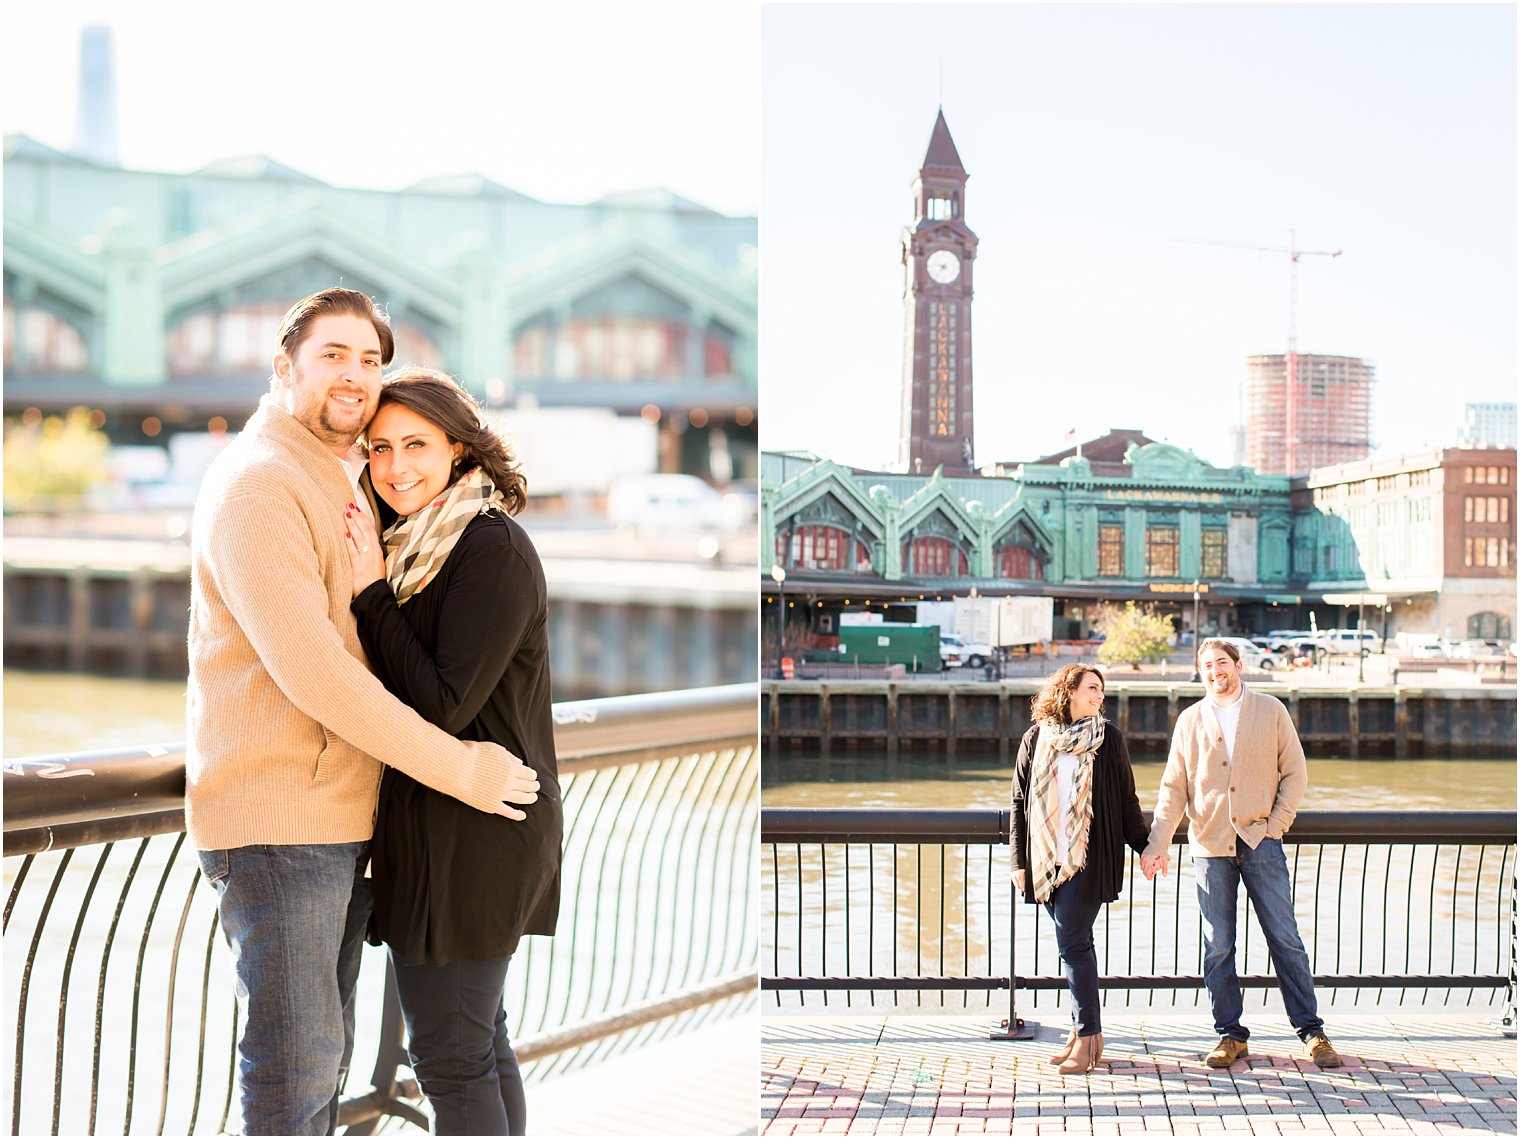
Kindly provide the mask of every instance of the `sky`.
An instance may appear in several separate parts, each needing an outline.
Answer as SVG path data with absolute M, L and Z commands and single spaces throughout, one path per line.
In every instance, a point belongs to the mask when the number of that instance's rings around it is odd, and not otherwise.
M 74 144 L 80 29 L 107 22 L 114 30 L 121 160 L 127 168 L 186 173 L 216 159 L 260 153 L 338 186 L 396 190 L 429 176 L 476 172 L 544 201 L 582 203 L 614 191 L 662 186 L 730 215 L 754 215 L 759 207 L 759 16 L 755 6 L 708 5 L 474 4 L 453 2 L 341 4 L 328 0 L 236 4 L 7 0 L 0 12 L 5 49 L 1 106 L 5 133 L 23 133 L 62 150 Z
M 1090 439 L 1111 427 L 1135 428 L 1228 466 L 1247 355 L 1282 353 L 1288 340 L 1289 255 L 1175 240 L 1189 238 L 1286 249 L 1341 251 L 1339 258 L 1303 255 L 1298 270 L 1298 351 L 1364 357 L 1376 366 L 1373 437 L 1381 454 L 1452 444 L 1465 400 L 1516 399 L 1516 19 L 1513 5 L 1076 5 L 770 6 L 762 13 L 761 430 L 765 449 L 804 449 L 855 465 L 885 470 L 897 462 L 903 319 L 900 231 L 911 222 L 911 188 L 940 104 L 969 175 L 964 218 L 980 239 L 972 306 L 977 462 L 1032 459 L 1061 449 L 1068 429 Z

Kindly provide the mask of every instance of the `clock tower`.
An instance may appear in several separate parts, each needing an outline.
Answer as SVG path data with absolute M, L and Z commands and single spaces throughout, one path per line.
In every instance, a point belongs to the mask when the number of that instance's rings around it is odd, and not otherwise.
M 964 221 L 965 186 L 968 178 L 940 109 L 921 169 L 914 180 L 914 222 L 902 231 L 905 315 L 904 368 L 899 461 L 906 472 L 929 474 L 942 465 L 947 476 L 973 474 L 971 311 L 973 266 L 978 240 Z

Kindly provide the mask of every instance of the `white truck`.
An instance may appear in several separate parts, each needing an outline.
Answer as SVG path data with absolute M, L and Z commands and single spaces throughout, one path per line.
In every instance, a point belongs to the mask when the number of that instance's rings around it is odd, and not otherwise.
M 942 649 L 954 648 L 962 664 L 979 667 L 1009 649 L 1051 640 L 1053 625 L 1053 599 L 1048 597 L 963 597 L 941 602 L 921 602 L 916 606 L 920 623 L 938 623 L 942 631 Z M 953 638 L 951 643 L 945 644 L 944 637 Z
M 964 665 L 975 668 L 980 667 L 995 656 L 993 648 L 985 643 L 969 643 L 954 633 L 942 633 L 939 638 L 941 658 L 943 667 L 948 668 Z

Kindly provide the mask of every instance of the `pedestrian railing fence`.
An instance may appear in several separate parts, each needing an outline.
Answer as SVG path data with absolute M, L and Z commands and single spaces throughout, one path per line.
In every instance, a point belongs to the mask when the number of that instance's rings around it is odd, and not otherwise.
M 762 984 L 769 1009 L 873 1008 L 1003 1010 L 1016 1030 L 1022 1009 L 1062 1003 L 1066 984 L 1043 907 L 1013 904 L 1008 861 L 1009 811 L 1003 810 L 766 808 L 762 812 Z M 1299 926 L 1324 1002 L 1484 1005 L 1514 1031 L 1516 815 L 1513 811 L 1303 811 L 1285 839 Z M 1132 852 L 1120 900 L 1104 908 L 1095 930 L 1101 981 L 1109 1000 L 1196 1004 L 1202 995 L 1202 926 L 1182 830 L 1167 874 L 1147 883 Z M 1236 962 L 1247 990 L 1274 989 L 1269 952 L 1241 889 Z
M 215 901 L 183 832 L 184 745 L 5 761 L 5 1003 L 13 1030 L 6 1037 L 11 1134 L 197 1134 L 237 1129 L 235 1042 L 240 1015 L 229 957 L 217 926 Z M 757 974 L 757 873 L 754 856 L 759 798 L 755 685 L 751 684 L 560 704 L 554 708 L 565 816 L 562 912 L 555 938 L 526 938 L 514 958 L 507 991 L 508 1028 L 530 1081 L 753 1006 Z M 360 979 L 357 1043 L 341 1116 L 349 1134 L 366 1134 L 391 1119 L 426 1127 L 402 1046 L 402 1032 L 383 950 L 370 950 Z

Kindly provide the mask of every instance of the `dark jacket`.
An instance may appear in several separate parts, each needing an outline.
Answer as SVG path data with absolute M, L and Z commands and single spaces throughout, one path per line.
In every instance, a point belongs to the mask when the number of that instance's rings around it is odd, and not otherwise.
M 1137 853 L 1145 852 L 1149 831 L 1138 801 L 1127 745 L 1118 727 L 1106 721 L 1104 739 L 1095 756 L 1092 782 L 1093 809 L 1086 864 L 1078 881 L 1079 895 L 1084 901 L 1104 903 L 1118 899 L 1124 880 L 1124 848 L 1126 844 Z M 1029 834 L 1025 808 L 1039 725 L 1034 725 L 1023 735 L 1017 755 L 1012 790 L 1010 850 L 1011 870 L 1027 869 L 1029 862 Z M 1026 875 L 1025 902 L 1035 903 L 1032 886 Z
M 562 814 L 553 732 L 544 576 L 533 545 L 518 522 L 494 511 L 472 519 L 435 578 L 399 608 L 385 579 L 371 584 L 352 601 L 359 634 L 374 671 L 390 691 L 457 738 L 500 743 L 537 772 L 540 794 L 521 822 L 482 812 L 387 768 L 382 784 L 371 852 L 375 905 L 372 934 L 390 945 L 405 965 L 435 964 L 509 957 L 524 934 L 553 934 L 559 908 Z

